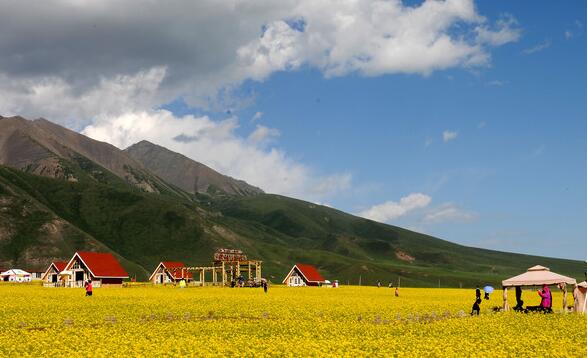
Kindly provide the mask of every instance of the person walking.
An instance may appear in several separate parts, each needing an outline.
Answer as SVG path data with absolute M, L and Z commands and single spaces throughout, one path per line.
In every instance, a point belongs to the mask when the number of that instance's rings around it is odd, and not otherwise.
M 266 293 L 268 292 L 268 284 L 266 280 L 265 279 L 262 283 L 263 289 L 265 294 Z
M 523 306 L 524 302 L 522 299 L 522 288 L 521 286 L 517 286 L 515 287 L 516 299 L 516 305 L 513 309 L 515 310 L 513 311 L 522 311 L 524 310 Z
M 93 289 L 91 280 L 88 280 L 85 285 L 86 295 L 87 296 L 92 296 L 93 292 Z
M 399 289 L 397 286 L 395 289 L 395 297 L 399 297 Z
M 479 286 L 477 286 L 476 289 L 476 300 L 480 300 L 481 298 L 481 294 Z
M 381 287 L 381 283 L 378 279 L 377 283 L 377 287 L 380 288 Z
M 476 299 L 472 307 L 471 316 L 476 315 L 478 316 L 480 313 L 480 305 L 482 301 L 480 298 L 476 298 Z

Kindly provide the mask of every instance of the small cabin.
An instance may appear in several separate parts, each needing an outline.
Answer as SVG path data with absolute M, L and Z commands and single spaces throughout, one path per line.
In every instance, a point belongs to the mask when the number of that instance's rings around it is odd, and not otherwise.
M 2 281 L 9 282 L 15 282 L 19 283 L 26 282 L 31 282 L 32 278 L 30 273 L 20 269 L 11 269 L 0 273 L 0 278 Z
M 53 261 L 49 266 L 43 275 L 42 274 L 41 280 L 45 283 L 53 284 L 57 284 L 59 281 L 59 277 L 60 273 L 64 270 L 67 265 L 67 262 L 63 261 Z
M 174 283 L 178 282 L 185 279 L 187 283 L 193 280 L 193 274 L 186 269 L 184 263 L 180 262 L 165 261 L 159 263 L 159 264 L 149 278 L 149 280 L 154 284 L 163 284 Z
M 297 263 L 292 268 L 285 278 L 282 283 L 288 286 L 294 287 L 305 286 L 320 286 L 327 281 L 322 276 L 318 271 L 315 266 L 307 264 L 303 264 Z
M 94 287 L 114 285 L 121 285 L 124 279 L 129 278 L 128 274 L 113 255 L 109 253 L 83 252 L 76 252 L 67 264 L 65 268 L 60 274 L 65 287 L 84 287 L 84 282 L 91 280 Z

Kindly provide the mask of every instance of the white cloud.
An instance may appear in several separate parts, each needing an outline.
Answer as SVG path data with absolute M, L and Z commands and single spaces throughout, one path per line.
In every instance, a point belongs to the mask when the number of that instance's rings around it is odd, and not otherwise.
M 458 132 L 455 131 L 445 130 L 442 135 L 443 140 L 445 143 L 456 139 L 458 136 Z
M 386 223 L 405 215 L 414 210 L 426 207 L 430 204 L 431 200 L 430 196 L 420 193 L 414 193 L 402 198 L 401 198 L 399 202 L 389 201 L 382 204 L 379 204 L 357 214 L 359 216 L 379 222 Z
M 221 121 L 214 121 L 205 116 L 197 117 L 189 115 L 181 117 L 177 117 L 167 110 L 158 110 L 130 112 L 115 116 L 100 116 L 95 123 L 86 127 L 82 132 L 94 139 L 109 142 L 122 149 L 143 139 L 151 141 L 203 163 L 222 173 L 244 180 L 268 192 L 286 195 L 313 201 L 322 201 L 350 187 L 353 177 L 347 173 L 320 175 L 310 168 L 292 159 L 284 152 L 275 148 L 264 148 L 259 141 L 275 134 L 272 129 L 260 126 L 247 138 L 241 138 L 235 132 L 238 127 L 238 120 L 234 117 Z
M 261 125 L 257 125 L 255 130 L 249 135 L 248 140 L 254 143 L 259 144 L 267 142 L 279 136 L 280 134 L 279 130 Z
M 523 50 L 523 53 L 526 54 L 532 54 L 543 51 L 551 46 L 551 42 L 548 38 L 541 43 L 538 44 L 534 46 Z
M 238 119 L 232 118 L 218 122 L 205 117 L 177 116 L 158 108 L 176 100 L 184 100 L 188 106 L 226 110 L 239 103 L 238 89 L 244 81 L 263 81 L 277 71 L 290 71 L 305 66 L 317 69 L 327 77 L 342 76 L 351 73 L 368 76 L 399 73 L 427 75 L 437 70 L 486 66 L 490 64 L 492 47 L 518 40 L 519 34 L 512 17 L 493 23 L 478 13 L 473 0 L 428 1 L 411 6 L 399 1 L 367 0 L 293 0 L 273 1 L 201 0 L 151 1 L 142 3 L 139 12 L 133 0 L 95 0 L 82 2 L 58 1 L 39 2 L 33 12 L 25 1 L 0 2 L 0 54 L 0 79 L 0 114 L 46 118 L 121 147 L 146 139 L 187 155 L 229 175 L 246 180 L 268 191 L 318 201 L 348 187 L 352 181 L 349 173 L 319 174 L 278 149 L 267 146 L 268 141 L 278 135 L 278 130 L 260 126 L 248 136 L 237 136 Z
M 517 41 L 521 36 L 521 31 L 517 26 L 517 21 L 512 15 L 506 15 L 496 22 L 495 29 L 491 29 L 487 26 L 484 25 L 480 26 L 476 29 L 477 33 L 477 41 L 480 43 L 486 43 L 495 46 L 500 46 L 508 43 Z
M 567 29 L 564 33 L 565 39 L 569 40 L 570 39 L 572 38 L 574 34 L 573 33 L 572 31 L 568 30 Z
M 468 222 L 473 220 L 477 218 L 477 214 L 463 210 L 459 208 L 455 205 L 451 203 L 445 203 L 437 208 L 433 209 L 424 216 L 423 222 L 430 224 L 434 223 L 435 224 L 449 222 Z
M 99 82 L 85 91 L 78 93 L 77 88 L 70 83 L 58 77 L 49 77 L 37 82 L 33 81 L 13 81 L 8 77 L 0 73 L 0 90 L 2 94 L 0 98 L 0 110 L 9 115 L 19 115 L 31 118 L 43 117 L 79 129 L 92 122 L 97 115 L 106 116 L 115 116 L 130 111 L 140 110 L 153 107 L 158 103 L 160 87 L 166 73 L 166 67 L 155 67 L 150 69 L 129 75 L 120 75 L 109 78 L 101 78 Z M 8 86 L 13 90 L 1 91 L 1 86 Z
M 253 116 L 251 120 L 252 122 L 253 120 L 253 122 L 258 120 L 263 117 L 263 112 L 257 111 Z
M 75 4 L 76 16 L 70 16 L 72 3 L 63 1 L 42 2 L 32 12 L 26 2 L 0 2 L 0 33 L 7 34 L 0 43 L 0 52 L 10 56 L 0 56 L 0 114 L 21 114 L 31 117 L 43 116 L 79 129 L 99 116 L 115 116 L 119 107 L 147 111 L 182 97 L 189 105 L 218 108 L 237 100 L 231 93 L 247 80 L 262 81 L 277 71 L 295 70 L 305 65 L 319 69 L 328 77 L 345 75 L 352 72 L 370 76 L 398 73 L 429 74 L 438 70 L 458 67 L 487 66 L 490 62 L 492 47 L 518 40 L 520 32 L 513 17 L 506 17 L 493 24 L 478 13 L 473 0 L 426 1 L 412 7 L 400 1 L 366 0 L 310 0 L 258 1 L 215 0 L 159 2 L 145 2 L 137 12 L 136 3 L 130 0 L 81 1 Z M 140 84 L 153 83 L 157 89 L 133 87 L 133 80 Z
M 482 122 L 479 122 L 477 127 L 479 128 L 477 129 L 482 129 L 486 127 L 487 125 L 488 124 L 484 121 L 480 121 Z
M 508 82 L 500 80 L 499 80 L 494 80 L 487 82 L 487 85 L 492 86 L 497 86 L 499 87 L 504 85 Z

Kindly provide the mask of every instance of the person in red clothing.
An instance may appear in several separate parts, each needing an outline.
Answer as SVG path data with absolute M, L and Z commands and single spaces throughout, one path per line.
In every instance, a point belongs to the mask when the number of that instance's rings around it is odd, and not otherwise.
M 544 285 L 542 290 L 538 290 L 538 294 L 539 294 L 541 298 L 541 302 L 540 306 L 542 311 L 547 312 L 552 312 L 552 295 L 548 285 Z
M 93 290 L 92 284 L 91 280 L 88 280 L 85 285 L 86 292 L 86 296 L 92 296 Z
M 552 313 L 552 294 L 548 286 L 548 285 L 544 284 L 542 290 L 536 291 L 541 298 L 541 302 L 539 306 L 527 306 L 525 312 L 537 312 Z

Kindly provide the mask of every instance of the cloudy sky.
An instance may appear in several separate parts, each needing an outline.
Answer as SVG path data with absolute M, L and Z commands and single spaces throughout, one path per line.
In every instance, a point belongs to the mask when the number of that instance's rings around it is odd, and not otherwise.
M 241 178 L 272 193 L 278 193 L 328 205 L 378 221 L 405 227 L 466 245 L 576 259 L 586 259 L 587 188 L 587 106 L 587 2 L 439 0 L 435 1 L 301 0 L 295 1 L 175 0 L 138 2 L 127 0 L 68 0 L 35 2 L 0 0 L 0 114 L 45 118 L 124 149 L 143 138 L 182 153 L 231 176 Z

